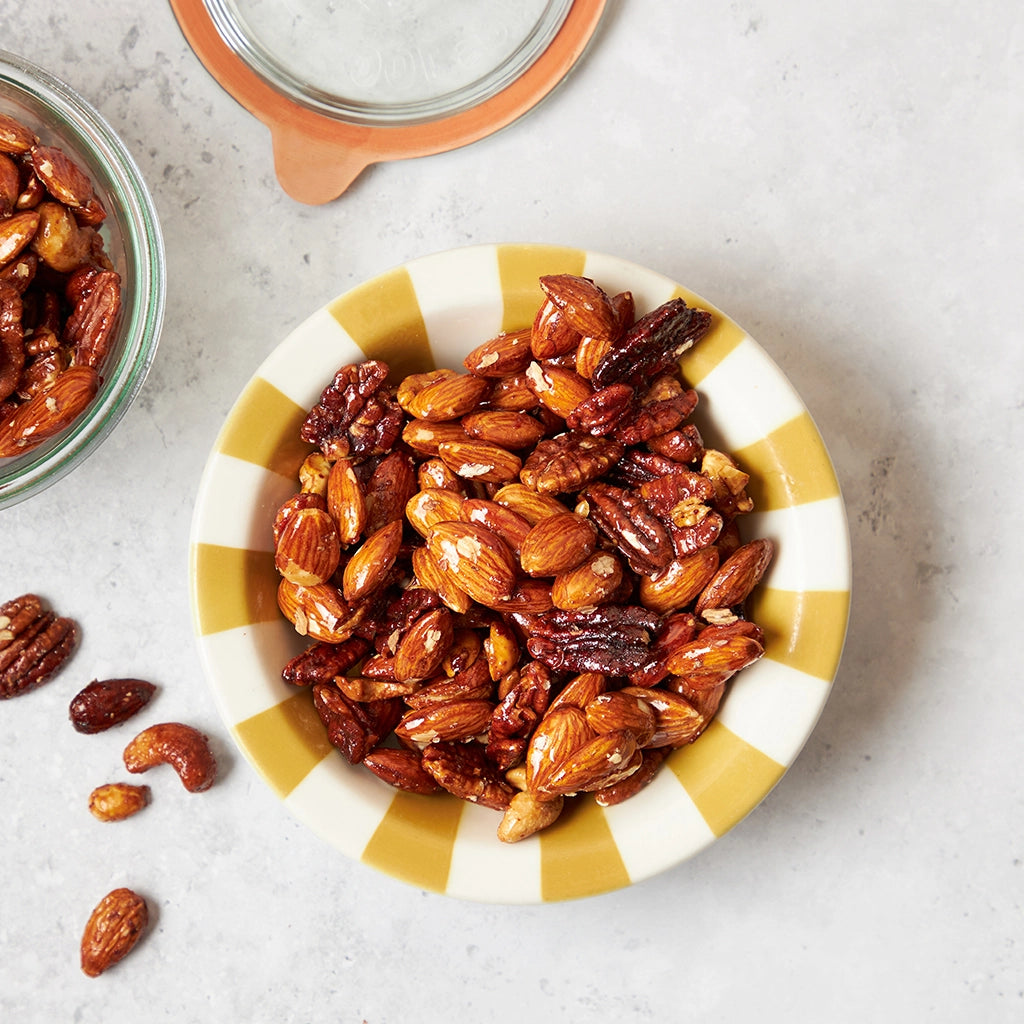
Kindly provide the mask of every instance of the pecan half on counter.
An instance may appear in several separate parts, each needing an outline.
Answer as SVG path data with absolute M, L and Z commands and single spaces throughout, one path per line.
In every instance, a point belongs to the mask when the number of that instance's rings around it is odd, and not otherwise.
M 42 600 L 36 594 L 25 594 L 0 605 L 0 699 L 12 698 L 27 693 L 48 681 L 61 670 L 73 652 L 79 636 L 79 629 L 75 622 L 44 607 Z
M 302 425 L 301 437 L 315 447 L 299 472 L 298 491 L 279 508 L 274 523 L 280 611 L 311 644 L 282 669 L 285 682 L 306 688 L 339 754 L 399 789 L 421 794 L 441 790 L 501 812 L 498 839 L 515 843 L 556 821 L 567 799 L 589 792 L 605 807 L 628 798 L 648 785 L 671 750 L 694 741 L 714 718 L 731 677 L 764 654 L 764 633 L 747 617 L 747 600 L 774 555 L 769 538 L 741 542 L 736 520 L 752 508 L 745 473 L 729 454 L 706 447 L 691 417 L 700 400 L 678 370 L 678 357 L 708 331 L 712 316 L 676 298 L 637 319 L 629 292 L 611 295 L 587 278 L 562 274 L 541 278 L 544 299 L 531 327 L 485 340 L 465 358 L 463 366 L 393 380 L 378 359 L 340 368 Z

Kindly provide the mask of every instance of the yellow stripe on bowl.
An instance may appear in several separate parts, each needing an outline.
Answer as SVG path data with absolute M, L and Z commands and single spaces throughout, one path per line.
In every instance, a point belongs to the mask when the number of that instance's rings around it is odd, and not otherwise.
M 498 245 L 498 263 L 504 302 L 503 330 L 512 331 L 531 326 L 538 309 L 544 300 L 544 294 L 537 280 L 542 276 L 554 274 L 582 274 L 586 258 L 586 252 L 574 248 L 539 245 Z
M 286 797 L 322 759 L 331 754 L 334 749 L 327 738 L 326 731 L 312 703 L 308 690 L 303 688 L 266 710 L 237 723 L 233 729 L 236 738 L 268 783 L 280 797 Z
M 297 477 L 298 468 L 311 447 L 299 437 L 299 430 L 307 412 L 265 379 L 256 376 L 245 389 L 233 408 L 216 443 L 216 450 L 223 454 L 262 466 L 271 471 L 292 478 Z
M 384 273 L 366 283 L 356 287 L 328 304 L 327 309 L 368 358 L 382 360 L 388 364 L 396 381 L 412 373 L 424 372 L 434 367 L 426 326 L 421 315 L 414 286 L 408 270 L 402 267 Z
M 762 585 L 750 596 L 749 615 L 765 631 L 766 656 L 820 679 L 832 680 L 836 674 L 844 644 L 850 604 L 850 592 L 846 590 L 792 591 Z
M 360 766 L 353 766 L 332 750 L 331 754 L 314 766 L 297 786 L 293 788 L 285 799 L 288 809 L 334 847 L 357 862 L 361 859 L 364 850 L 376 831 L 391 804 L 395 791 Z
M 610 891 L 628 885 L 631 881 L 603 811 L 589 795 L 569 802 L 556 822 L 540 833 L 542 896 L 545 901 L 568 900 Z
M 464 804 L 446 794 L 426 796 L 397 791 L 381 821 L 362 853 L 362 860 L 381 871 L 421 888 L 436 892 L 445 892 L 453 849 Z
M 781 777 L 786 767 L 741 738 L 716 719 L 695 742 L 672 753 L 666 761 L 667 766 L 679 780 L 716 836 L 722 836 L 759 803 Z
M 747 490 L 757 509 L 766 511 L 841 496 L 838 481 L 821 437 L 809 413 L 804 412 L 776 428 L 759 440 L 731 452 L 740 465 L 752 475 Z
M 191 549 L 191 562 L 194 585 L 194 627 L 199 636 L 260 622 L 281 620 L 277 602 L 277 580 L 273 553 L 196 542 Z

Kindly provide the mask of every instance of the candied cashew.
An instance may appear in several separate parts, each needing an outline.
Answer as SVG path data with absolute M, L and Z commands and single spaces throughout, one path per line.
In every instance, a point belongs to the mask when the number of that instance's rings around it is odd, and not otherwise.
M 217 771 L 217 763 L 206 736 L 195 728 L 182 723 L 159 723 L 144 729 L 125 748 L 123 758 L 125 766 L 130 773 L 141 773 L 162 764 L 170 764 L 177 773 L 186 790 L 193 793 L 207 790 L 214 784 Z

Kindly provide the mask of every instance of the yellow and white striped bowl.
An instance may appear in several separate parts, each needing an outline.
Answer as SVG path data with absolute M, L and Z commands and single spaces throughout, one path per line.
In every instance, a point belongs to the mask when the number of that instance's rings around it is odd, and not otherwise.
M 767 355 L 740 327 L 698 297 L 655 272 L 610 256 L 560 246 L 507 244 L 468 247 L 417 259 L 350 290 L 300 324 L 264 362 L 238 399 L 219 434 L 203 476 L 193 524 L 190 557 L 192 614 L 202 660 L 222 716 L 239 748 L 292 812 L 345 854 L 419 888 L 468 899 L 505 903 L 557 901 L 607 892 L 646 878 L 687 859 L 736 824 L 766 796 L 798 754 L 818 719 L 839 663 L 847 626 L 851 572 L 847 524 L 837 479 L 820 435 L 796 392 Z M 778 551 L 754 603 L 753 616 L 767 633 L 767 656 L 735 678 L 715 722 L 696 743 L 673 753 L 655 782 L 630 802 L 602 810 L 587 796 L 544 833 L 512 846 L 496 840 L 497 813 L 444 795 L 425 797 L 398 792 L 332 751 L 307 692 L 282 683 L 280 669 L 305 643 L 277 611 L 271 528 L 275 510 L 295 491 L 298 467 L 309 448 L 297 439 L 301 420 L 339 366 L 369 357 L 384 359 L 398 376 L 439 366 L 459 367 L 469 349 L 499 332 L 527 325 L 541 300 L 538 276 L 564 272 L 588 275 L 610 292 L 630 289 L 639 314 L 676 295 L 713 313 L 712 331 L 682 359 L 685 376 L 702 396 L 697 422 L 706 440 L 734 454 L 749 474 L 757 511 L 744 518 L 744 535 L 772 537 Z

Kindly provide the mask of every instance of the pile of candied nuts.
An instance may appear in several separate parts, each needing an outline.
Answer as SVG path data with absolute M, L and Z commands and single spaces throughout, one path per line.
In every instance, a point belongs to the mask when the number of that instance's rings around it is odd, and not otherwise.
M 37 594 L 27 593 L 0 603 L 0 701 L 30 694 L 63 672 L 77 648 L 80 635 L 79 623 L 48 608 Z M 194 727 L 178 722 L 164 722 L 145 727 L 124 747 L 122 758 L 126 771 L 137 775 L 160 765 L 171 765 L 187 791 L 194 794 L 209 789 L 217 776 L 217 763 L 206 736 Z M 148 906 L 144 898 L 132 890 L 121 886 L 111 891 L 96 905 L 85 926 L 80 945 L 81 968 L 89 977 L 97 977 L 124 958 L 136 945 L 148 924 Z M 101 734 L 134 718 L 151 700 L 157 688 L 146 680 L 124 678 L 91 681 L 69 702 L 68 717 L 76 733 Z M 125 821 L 145 808 L 150 802 L 150 787 L 110 781 L 92 789 L 87 806 L 94 817 L 101 822 Z
M 69 426 L 92 401 L 101 384 L 100 369 L 111 343 L 121 309 L 121 280 L 108 258 L 99 229 L 107 215 L 87 173 L 59 147 L 43 145 L 33 131 L 14 118 L 0 112 L 0 458 L 13 457 L 33 449 Z
M 671 750 L 693 742 L 715 716 L 729 678 L 764 654 L 764 632 L 745 615 L 746 601 L 773 557 L 771 540 L 741 541 L 736 519 L 753 507 L 745 488 L 750 478 L 728 454 L 705 446 L 691 418 L 699 399 L 679 372 L 679 355 L 707 333 L 712 316 L 676 297 L 636 320 L 631 292 L 610 295 L 588 278 L 562 274 L 539 278 L 544 298 L 531 327 L 486 340 L 464 359 L 464 373 L 444 368 L 390 383 L 386 364 L 373 360 L 341 367 L 303 423 L 300 436 L 315 447 L 299 471 L 301 490 L 282 505 L 273 521 L 280 610 L 313 644 L 283 667 L 286 682 L 308 686 L 332 744 L 347 758 L 399 789 L 423 794 L 442 790 L 502 812 L 497 836 L 508 843 L 530 836 L 559 818 L 566 798 L 589 791 L 603 807 L 619 803 L 648 785 Z

